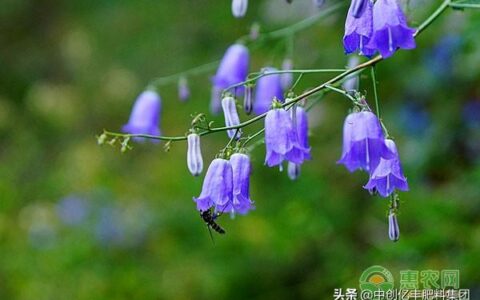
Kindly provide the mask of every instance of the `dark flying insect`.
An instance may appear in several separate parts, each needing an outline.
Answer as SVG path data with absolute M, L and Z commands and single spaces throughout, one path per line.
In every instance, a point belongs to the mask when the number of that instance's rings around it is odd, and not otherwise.
M 212 212 L 209 208 L 209 210 L 203 211 L 200 212 L 200 215 L 203 220 L 209 229 L 211 228 L 212 229 L 218 233 L 221 234 L 225 234 L 226 232 L 220 225 L 215 222 L 215 219 L 221 214 L 216 213 L 212 214 Z

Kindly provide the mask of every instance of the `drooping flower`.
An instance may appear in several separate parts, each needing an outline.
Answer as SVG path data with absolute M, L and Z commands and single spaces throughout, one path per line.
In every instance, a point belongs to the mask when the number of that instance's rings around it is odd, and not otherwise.
M 342 85 L 343 89 L 348 92 L 351 93 L 358 90 L 359 88 L 359 75 L 357 74 L 352 74 L 348 76 L 347 76 L 345 80 Z M 357 66 L 359 62 L 359 57 L 355 55 L 351 55 L 348 60 L 347 67 L 349 69 L 351 69 Z
M 408 190 L 408 183 L 403 173 L 397 149 L 395 144 L 391 139 L 386 139 L 385 143 L 389 149 L 394 155 L 390 158 L 381 158 L 377 167 L 371 172 L 369 182 L 363 187 L 371 192 L 376 191 L 383 197 L 387 197 L 393 193 L 395 189 L 406 191 Z
M 282 89 L 284 90 L 288 90 L 291 86 L 293 81 L 293 74 L 291 73 L 284 73 L 280 75 Z M 292 59 L 288 58 L 285 58 L 282 64 L 282 69 L 283 71 L 287 70 L 291 70 L 293 67 L 293 63 Z
M 226 127 L 236 126 L 240 124 L 240 122 L 237 110 L 236 105 L 235 99 L 231 96 L 227 96 L 222 99 L 222 106 L 224 114 L 225 124 Z M 227 130 L 227 133 L 230 139 L 231 138 L 239 139 L 241 135 L 241 129 L 229 129 L 231 130 Z
M 233 0 L 232 3 L 232 13 L 234 17 L 239 18 L 244 17 L 246 13 L 248 5 L 248 0 Z
M 395 213 L 394 212 L 390 212 L 389 215 L 388 220 L 389 218 L 389 239 L 395 242 L 399 240 L 400 232 L 397 217 Z
M 255 93 L 255 99 L 253 107 L 254 112 L 258 115 L 267 112 L 270 108 L 275 97 L 279 101 L 283 101 L 283 93 L 280 76 L 279 74 L 270 74 L 260 78 L 257 82 Z M 277 71 L 275 68 L 268 67 L 263 70 L 266 74 Z
M 287 170 L 288 176 L 291 180 L 296 180 L 300 175 L 301 169 L 301 165 L 290 162 L 289 161 Z
M 193 198 L 197 205 L 197 209 L 200 211 L 206 211 L 212 207 L 225 205 L 233 200 L 233 173 L 231 164 L 228 160 L 217 158 L 212 161 L 205 176 L 202 188 L 202 192 L 198 198 Z
M 414 49 L 416 45 L 414 37 L 416 30 L 408 26 L 406 16 L 397 2 L 397 0 L 377 0 L 373 9 L 373 34 L 368 45 L 368 47 L 375 49 L 385 58 L 390 57 L 398 48 L 405 49 Z
M 160 135 L 160 131 L 158 125 L 159 121 L 159 117 L 161 109 L 161 98 L 155 91 L 147 90 L 140 94 L 136 100 L 131 113 L 128 123 L 122 127 L 123 132 L 134 134 L 139 134 Z
M 217 206 L 216 212 L 228 212 L 232 214 L 238 213 L 241 214 L 246 214 L 250 210 L 254 209 L 253 202 L 250 198 L 250 194 L 249 190 L 251 169 L 251 165 L 249 156 L 245 154 L 237 153 L 230 156 L 230 161 L 233 171 L 233 199 L 231 203 L 224 205 Z
M 344 123 L 343 134 L 343 145 L 342 158 L 336 163 L 344 164 L 347 169 L 352 172 L 358 169 L 362 169 L 367 171 L 374 170 L 379 163 L 381 158 L 389 159 L 395 156 L 385 143 L 385 137 L 379 120 L 373 112 L 365 111 L 352 113 L 348 115 Z
M 294 163 L 301 164 L 306 159 L 310 158 L 309 149 L 305 148 L 299 143 L 297 133 L 293 125 L 288 112 L 281 108 L 274 108 L 267 113 L 265 120 L 265 133 L 266 155 L 265 164 L 271 167 L 281 164 L 285 159 Z
M 197 133 L 192 133 L 187 136 L 187 145 L 188 143 L 187 151 L 187 165 L 190 172 L 193 176 L 198 176 L 202 172 L 203 168 L 203 160 L 201 150 L 200 137 Z
M 220 112 L 220 99 L 222 91 L 226 88 L 244 81 L 248 75 L 249 61 L 249 51 L 244 45 L 238 44 L 234 44 L 228 48 L 223 57 L 215 76 L 212 79 L 213 84 L 211 110 L 215 114 Z M 237 97 L 243 93 L 243 88 L 239 87 L 232 91 Z
M 373 16 L 372 18 L 373 5 L 370 0 L 367 0 L 363 2 L 365 6 L 358 17 L 354 16 L 354 10 L 358 9 L 357 5 L 358 1 L 353 1 L 349 9 L 346 20 L 345 27 L 345 32 L 343 41 L 345 52 L 348 54 L 358 51 L 360 55 L 371 56 L 375 54 L 375 48 L 370 46 L 369 43 L 373 33 Z
M 186 78 L 187 77 L 181 77 L 178 82 L 178 95 L 179 99 L 183 102 L 187 101 L 190 97 L 190 91 L 188 86 L 188 82 Z

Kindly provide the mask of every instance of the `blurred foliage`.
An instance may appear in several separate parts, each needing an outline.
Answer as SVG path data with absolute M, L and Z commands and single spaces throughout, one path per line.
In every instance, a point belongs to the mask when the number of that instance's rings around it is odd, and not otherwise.
M 246 19 L 234 19 L 230 12 L 230 1 L 56 0 L 3 0 L 0 9 L 0 177 L 0 299 L 292 299 L 330 299 L 334 288 L 358 287 L 359 275 L 368 267 L 379 263 L 392 271 L 398 283 L 400 269 L 460 269 L 461 287 L 472 289 L 472 299 L 480 298 L 480 222 L 480 40 L 478 36 L 480 17 L 477 11 L 449 11 L 420 37 L 416 51 L 401 51 L 377 67 L 383 117 L 400 150 L 411 191 L 401 194 L 400 241 L 394 244 L 387 239 L 386 201 L 365 192 L 366 173 L 350 174 L 334 162 L 340 157 L 342 124 L 350 104 L 338 95 L 330 94 L 311 112 L 313 160 L 304 166 L 299 181 L 291 182 L 284 173 L 263 167 L 264 147 L 258 147 L 253 154 L 252 196 L 258 209 L 247 216 L 218 220 L 227 230 L 227 236 L 216 236 L 214 245 L 191 200 L 200 191 L 202 178 L 192 178 L 186 168 L 184 143 L 173 144 L 168 154 L 158 144 L 136 144 L 133 150 L 123 155 L 115 148 L 96 146 L 95 136 L 104 128 L 118 130 L 127 119 L 133 101 L 150 80 L 219 59 L 229 44 L 248 32 L 251 23 L 260 22 L 262 32 L 281 28 L 313 14 L 310 0 L 297 0 L 290 6 L 281 0 L 251 1 Z M 346 63 L 341 42 L 345 10 L 296 35 L 293 59 L 297 68 L 343 67 Z M 162 131 L 168 135 L 182 135 L 187 131 L 191 113 L 208 111 L 210 74 L 189 79 L 193 95 L 189 103 L 178 102 L 175 83 L 160 90 L 163 100 Z M 252 72 L 268 64 L 279 67 L 285 54 L 285 40 L 279 40 L 253 49 Z M 416 26 L 432 11 L 438 0 L 410 0 L 406 8 Z M 203 139 L 204 160 L 208 163 L 228 139 L 220 133 Z M 307 75 L 299 85 L 298 91 L 317 85 L 328 75 Z M 361 89 L 371 96 L 371 80 L 363 74 Z M 220 117 L 215 118 L 216 125 L 223 123 Z

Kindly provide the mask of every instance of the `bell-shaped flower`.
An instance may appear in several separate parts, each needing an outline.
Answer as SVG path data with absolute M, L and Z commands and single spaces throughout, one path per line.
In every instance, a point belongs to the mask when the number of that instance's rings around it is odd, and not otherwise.
M 249 156 L 245 154 L 237 153 L 230 156 L 230 161 L 233 171 L 233 198 L 232 202 L 225 205 L 217 206 L 216 212 L 228 212 L 232 214 L 238 213 L 241 214 L 246 214 L 250 210 L 254 209 L 253 202 L 250 198 L 249 186 L 250 186 L 251 165 Z
M 373 9 L 373 34 L 368 45 L 369 48 L 377 49 L 384 59 L 385 58 L 390 57 L 398 48 L 405 49 L 414 49 L 416 45 L 414 37 L 416 30 L 408 26 L 406 16 L 397 2 L 397 0 L 377 0 Z
M 358 17 L 354 16 L 354 10 L 359 9 L 355 6 L 358 1 L 353 1 L 349 9 L 346 20 L 345 27 L 345 32 L 343 41 L 345 52 L 348 54 L 358 51 L 360 55 L 371 56 L 375 54 L 375 49 L 368 45 L 373 33 L 373 16 L 372 18 L 373 5 L 371 1 L 367 0 L 364 5 L 365 6 Z
M 192 133 L 187 136 L 187 165 L 190 172 L 193 176 L 198 176 L 202 172 L 203 168 L 203 160 L 201 150 L 200 137 L 197 133 Z
M 232 3 L 232 13 L 234 17 L 239 18 L 244 17 L 246 13 L 248 5 L 248 0 L 233 0 Z
M 389 239 L 395 242 L 399 240 L 400 234 L 399 226 L 398 223 L 397 216 L 394 212 L 390 212 L 388 217 L 389 223 L 388 231 L 389 235 Z
M 272 103 L 275 98 L 279 101 L 283 102 L 283 92 L 281 82 L 281 78 L 279 74 L 268 74 L 268 72 L 273 72 L 278 71 L 274 68 L 267 67 L 263 70 L 267 75 L 263 76 L 257 81 L 255 93 L 255 99 L 253 107 L 254 113 L 258 115 L 262 114 L 268 111 L 271 107 Z
M 227 96 L 222 99 L 222 106 L 224 114 L 225 124 L 226 127 L 236 126 L 240 124 L 240 122 L 237 110 L 236 105 L 235 99 L 231 96 Z M 228 135 L 232 140 L 232 138 L 239 139 L 241 135 L 241 129 L 230 129 L 226 131 Z
M 212 161 L 205 176 L 201 193 L 198 198 L 193 198 L 197 205 L 197 209 L 200 211 L 205 211 L 213 207 L 225 205 L 228 203 L 232 202 L 233 196 L 233 173 L 231 164 L 228 160 L 217 158 Z
M 249 64 L 249 53 L 248 48 L 240 44 L 234 44 L 228 48 L 222 59 L 215 75 L 212 79 L 213 84 L 211 106 L 212 113 L 219 114 L 221 107 L 220 102 L 220 98 L 223 90 L 231 86 L 245 81 L 248 74 Z M 237 96 L 243 94 L 243 88 L 239 87 L 231 91 Z
M 336 163 L 344 164 L 347 169 L 352 172 L 358 169 L 362 169 L 368 171 L 374 170 L 379 163 L 381 158 L 389 159 L 394 157 L 393 152 L 389 149 L 385 143 L 385 137 L 379 120 L 373 112 L 365 111 L 352 113 L 348 115 L 344 123 L 343 134 L 343 145 L 342 158 Z
M 160 131 L 158 125 L 159 121 L 159 117 L 161 110 L 161 98 L 155 91 L 147 90 L 140 94 L 136 100 L 131 113 L 128 123 L 122 127 L 123 132 L 134 134 L 139 134 L 160 135 Z
M 408 183 L 403 173 L 397 149 L 395 144 L 392 140 L 388 139 L 384 141 L 386 145 L 393 154 L 393 156 L 389 158 L 381 158 L 377 167 L 371 172 L 369 182 L 363 187 L 371 192 L 376 191 L 383 197 L 387 197 L 393 193 L 395 189 L 403 191 L 408 191 Z
M 299 143 L 297 133 L 292 123 L 289 113 L 282 108 L 275 108 L 267 112 L 265 120 L 265 133 L 266 155 L 265 164 L 271 167 L 281 164 L 285 159 L 296 164 L 301 164 L 305 159 L 309 159 L 310 155 L 310 149 L 305 148 Z

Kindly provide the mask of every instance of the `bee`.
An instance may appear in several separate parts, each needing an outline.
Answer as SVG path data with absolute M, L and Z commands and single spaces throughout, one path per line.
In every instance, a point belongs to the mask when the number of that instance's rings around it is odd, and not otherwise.
M 209 209 L 204 211 L 200 211 L 200 215 L 203 220 L 207 226 L 209 230 L 212 229 L 218 233 L 221 234 L 225 234 L 226 232 L 220 225 L 216 223 L 216 221 L 217 217 L 221 215 L 220 213 L 212 213 L 212 209 Z

